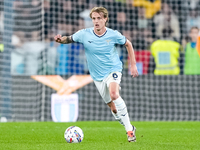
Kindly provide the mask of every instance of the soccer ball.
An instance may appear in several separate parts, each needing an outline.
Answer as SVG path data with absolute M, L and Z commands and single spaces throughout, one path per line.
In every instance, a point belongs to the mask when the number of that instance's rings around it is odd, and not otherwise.
M 80 143 L 83 139 L 84 135 L 82 129 L 76 126 L 72 126 L 68 127 L 65 131 L 64 136 L 65 140 L 69 143 Z

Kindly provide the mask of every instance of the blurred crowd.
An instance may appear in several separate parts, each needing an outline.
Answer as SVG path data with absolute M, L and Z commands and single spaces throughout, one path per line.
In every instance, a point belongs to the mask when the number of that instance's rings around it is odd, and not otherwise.
M 83 74 L 88 73 L 84 52 L 84 47 L 80 44 L 70 44 L 68 45 L 56 44 L 53 39 L 56 34 L 67 35 L 71 35 L 81 29 L 94 26 L 89 16 L 90 10 L 95 6 L 102 6 L 108 9 L 109 13 L 109 20 L 108 27 L 119 31 L 131 41 L 137 54 L 136 59 L 140 62 L 145 64 L 140 65 L 138 62 L 138 67 L 141 71 L 140 74 L 154 73 L 158 75 L 171 74 L 200 74 L 200 62 L 198 58 L 198 53 L 192 53 L 191 51 L 196 48 L 196 42 L 200 26 L 200 0 L 133 0 L 48 0 L 44 0 L 44 4 L 39 0 L 31 0 L 27 1 L 19 0 L 15 0 L 13 4 L 13 14 L 14 24 L 13 29 L 12 44 L 15 49 L 12 55 L 15 59 L 12 60 L 13 64 L 12 66 L 14 74 L 65 74 L 74 73 Z M 127 54 L 123 47 L 117 46 L 121 59 L 128 69 Z M 2 8 L 0 16 L 0 33 L 4 33 L 3 21 L 4 17 Z M 29 68 L 35 64 L 35 67 Z

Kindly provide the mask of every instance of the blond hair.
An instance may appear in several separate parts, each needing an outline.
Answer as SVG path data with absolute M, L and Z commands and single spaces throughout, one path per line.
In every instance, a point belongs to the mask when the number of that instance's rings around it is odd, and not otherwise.
M 107 20 L 105 24 L 106 25 L 109 20 L 108 13 L 107 9 L 103 7 L 96 7 L 92 8 L 92 10 L 90 12 L 90 18 L 92 18 L 92 13 L 95 12 L 100 13 L 98 14 L 102 13 L 104 18 L 107 18 Z

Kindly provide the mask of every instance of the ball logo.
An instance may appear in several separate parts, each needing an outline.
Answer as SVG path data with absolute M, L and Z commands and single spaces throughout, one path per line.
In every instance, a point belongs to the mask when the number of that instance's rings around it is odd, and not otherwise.
M 75 130 L 74 133 L 76 135 L 78 142 L 81 142 L 81 137 L 79 133 Z

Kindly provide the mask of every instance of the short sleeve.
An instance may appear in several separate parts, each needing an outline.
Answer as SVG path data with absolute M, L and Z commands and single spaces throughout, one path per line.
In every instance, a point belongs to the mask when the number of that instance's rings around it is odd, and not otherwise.
M 126 37 L 121 34 L 121 33 L 116 30 L 115 33 L 116 31 L 116 44 L 124 45 L 126 42 Z
M 83 29 L 78 31 L 72 35 L 72 39 L 75 43 L 76 42 L 82 43 L 83 42 L 83 38 L 84 32 L 85 29 Z

